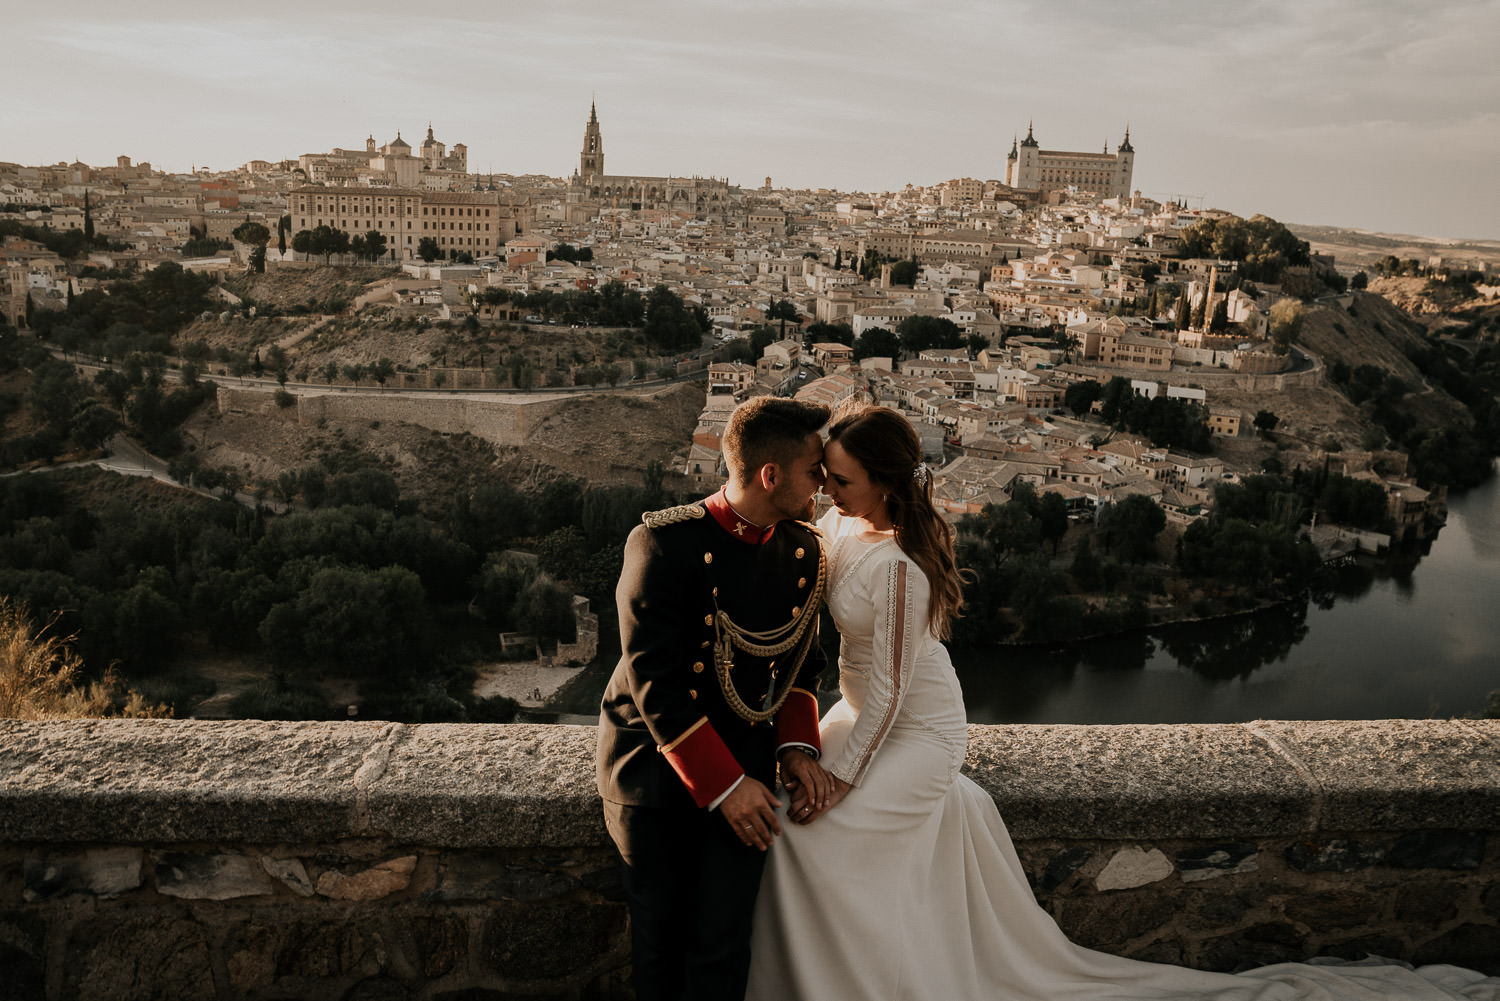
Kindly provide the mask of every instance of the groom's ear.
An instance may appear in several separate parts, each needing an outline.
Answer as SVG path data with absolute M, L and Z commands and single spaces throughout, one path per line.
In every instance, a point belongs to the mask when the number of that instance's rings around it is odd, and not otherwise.
M 781 471 L 778 464 L 774 462 L 767 462 L 758 468 L 756 479 L 760 487 L 768 493 L 773 491 L 780 481 L 781 477 Z

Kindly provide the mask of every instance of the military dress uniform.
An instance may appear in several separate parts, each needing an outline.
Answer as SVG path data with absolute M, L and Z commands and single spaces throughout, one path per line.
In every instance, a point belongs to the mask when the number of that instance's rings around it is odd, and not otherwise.
M 778 751 L 792 745 L 818 754 L 816 679 L 826 664 L 816 632 L 826 570 L 815 528 L 792 520 L 762 528 L 736 515 L 721 491 L 701 503 L 647 513 L 628 538 L 617 594 L 622 653 L 602 699 L 596 775 L 609 830 L 626 864 L 637 994 L 641 998 L 737 999 L 743 995 L 753 906 L 765 855 L 742 841 L 714 808 L 747 775 L 774 791 Z

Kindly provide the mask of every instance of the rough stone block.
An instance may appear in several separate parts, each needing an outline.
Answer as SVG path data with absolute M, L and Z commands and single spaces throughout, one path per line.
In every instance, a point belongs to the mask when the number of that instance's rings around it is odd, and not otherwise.
M 1462 870 L 1478 868 L 1484 858 L 1485 836 L 1481 833 L 1467 833 L 1448 831 L 1414 832 L 1399 838 L 1386 855 L 1385 864 L 1396 868 Z
M 356 983 L 343 995 L 342 1001 L 409 1001 L 415 996 L 413 992 L 399 981 L 386 976 L 374 976 Z
M 1326 872 L 1349 872 L 1364 869 L 1380 862 L 1385 857 L 1385 848 L 1376 844 L 1338 839 L 1296 841 L 1288 847 L 1284 854 L 1285 863 L 1294 870 L 1307 873 Z
M 272 885 L 263 868 L 254 857 L 236 854 L 202 854 L 162 851 L 153 851 L 150 856 L 155 870 L 157 891 L 165 895 L 188 899 L 226 900 L 242 897 L 266 895 L 272 892 Z
M 68 946 L 68 962 L 63 970 L 64 996 L 75 998 L 107 998 L 122 1001 L 144 1001 L 167 998 L 189 1001 L 215 999 L 209 949 L 203 930 L 191 921 L 148 912 L 126 917 L 115 911 L 74 927 Z
M 1312 793 L 1296 769 L 1261 737 L 1244 728 L 1206 725 L 1135 725 L 1131 726 L 970 726 L 966 774 L 994 797 L 1013 837 L 1021 840 L 1060 836 L 1109 840 L 1292 835 L 1310 829 Z
M 1179 903 L 1166 894 L 1154 893 L 1126 894 L 1065 898 L 1056 901 L 1056 919 L 1070 939 L 1086 947 L 1109 951 L 1132 939 L 1167 925 L 1177 914 Z
M 533 901 L 561 896 L 577 888 L 581 882 L 572 875 L 511 864 L 497 858 L 471 855 L 456 855 L 443 859 L 436 885 L 421 895 L 423 900 L 486 900 L 497 899 Z
M 1039 881 L 1035 885 L 1045 892 L 1051 892 L 1062 886 L 1069 877 L 1093 857 L 1092 850 L 1081 847 L 1070 847 L 1058 852 L 1048 861 Z
M 1500 772 L 1500 742 L 1486 738 L 1484 730 L 1443 720 L 1385 720 L 1350 722 L 1269 722 L 1256 724 L 1272 734 L 1311 772 L 1323 793 L 1321 828 L 1330 831 L 1454 829 L 1500 829 L 1500 786 L 1494 779 Z
M 1490 975 L 1500 976 L 1500 926 L 1467 924 L 1451 930 L 1424 943 L 1415 952 L 1412 961 L 1418 965 L 1442 963 L 1468 967 Z
M 547 848 L 608 845 L 599 802 L 592 780 L 595 727 L 515 724 L 431 724 L 408 728 L 392 750 L 381 775 L 367 787 L 368 830 L 403 842 L 456 847 L 508 847 Z
M 276 973 L 276 952 L 281 938 L 275 929 L 262 924 L 249 923 L 233 928 L 225 943 L 226 964 L 230 981 L 236 992 L 241 994 L 267 987 L 274 982 Z
M 381 972 L 385 967 L 388 958 L 382 933 L 377 926 L 356 920 L 348 923 L 330 923 L 303 921 L 268 928 L 273 937 L 271 945 L 275 961 L 275 975 L 278 982 L 288 979 L 323 981 L 336 980 L 352 974 L 368 976 Z
M 261 864 L 266 873 L 300 896 L 307 897 L 314 895 L 315 890 L 304 865 L 300 859 L 292 858 L 280 858 L 269 856 L 261 856 Z
M 1165 878 L 1173 873 L 1173 865 L 1159 849 L 1146 850 L 1138 847 L 1128 847 L 1115 852 L 1095 881 L 1095 887 L 1101 891 L 1129 889 L 1149 884 Z
M 1373 956 L 1389 959 L 1400 959 L 1409 951 L 1404 943 L 1390 936 L 1369 935 L 1325 945 L 1318 950 L 1319 954 L 1346 960 L 1357 961 Z
M 1486 888 L 1481 897 L 1481 902 L 1486 914 L 1500 923 L 1500 882 L 1495 882 Z
M 626 908 L 619 905 L 596 905 L 574 900 L 523 904 L 507 902 L 495 905 L 482 933 L 481 961 L 492 971 L 501 976 L 525 979 L 538 979 L 574 976 L 582 972 L 577 957 L 601 957 L 626 951 Z
M 1201 944 L 1196 965 L 1206 969 L 1228 972 L 1240 972 L 1257 967 L 1276 963 L 1301 961 L 1304 957 L 1300 937 L 1295 928 L 1284 923 L 1268 923 L 1252 926 L 1242 931 L 1211 939 Z
M 1260 904 L 1259 893 L 1247 889 L 1236 893 L 1222 893 L 1217 887 L 1212 891 L 1195 893 L 1189 898 L 1195 903 L 1190 918 L 1190 926 L 1205 931 L 1214 931 L 1238 925 Z
M 626 898 L 623 872 L 618 862 L 611 861 L 606 864 L 595 867 L 581 874 L 579 878 L 581 886 L 585 889 L 598 894 L 606 900 L 614 902 L 624 902 Z
M 1467 894 L 1467 888 L 1458 883 L 1443 881 L 1425 881 L 1400 885 L 1397 889 L 1394 910 L 1396 919 L 1402 924 L 1435 927 L 1458 916 L 1460 903 Z
M 44 900 L 71 893 L 85 893 L 104 898 L 111 898 L 138 888 L 142 883 L 142 867 L 145 855 L 141 849 L 128 847 L 105 847 L 57 855 L 35 855 L 26 859 L 23 865 L 24 897 L 27 901 Z
M 1303 924 L 1321 934 L 1362 927 L 1378 922 L 1386 910 L 1385 902 L 1378 897 L 1355 890 L 1325 890 L 1296 896 L 1286 902 L 1283 909 L 1287 917 Z
M 431 980 L 441 977 L 460 967 L 466 960 L 468 953 L 469 932 L 467 924 L 458 917 L 440 916 L 416 917 L 409 922 L 409 928 L 418 953 L 419 964 L 424 975 Z
M 1196 882 L 1237 873 L 1256 871 L 1258 867 L 1258 848 L 1253 844 L 1232 844 L 1201 848 L 1179 853 L 1176 858 L 1176 864 L 1181 873 L 1184 882 Z
M 380 741 L 388 723 L 292 723 L 182 720 L 96 719 L 47 723 L 0 720 L 0 841 L 135 843 L 173 841 L 313 842 L 347 837 L 354 829 L 356 791 L 351 781 L 371 747 Z M 60 829 L 58 817 L 67 817 L 67 829 Z
M 334 899 L 363 901 L 377 899 L 405 889 L 409 884 L 417 862 L 417 856 L 406 856 L 389 860 L 355 873 L 347 874 L 335 869 L 326 871 L 319 877 L 316 888 L 318 894 Z
M 0 998 L 4 1001 L 39 998 L 45 997 L 45 949 L 46 926 L 38 914 L 19 911 L 0 911 L 0 972 Z

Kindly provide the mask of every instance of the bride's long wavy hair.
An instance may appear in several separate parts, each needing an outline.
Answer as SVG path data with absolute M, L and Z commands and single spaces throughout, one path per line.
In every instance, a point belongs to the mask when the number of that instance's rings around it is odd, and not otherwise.
M 906 418 L 896 411 L 866 403 L 841 407 L 829 429 L 829 442 L 836 441 L 884 493 L 887 513 L 892 523 L 896 542 L 924 573 L 932 590 L 928 624 L 933 634 L 944 641 L 950 637 L 952 618 L 960 614 L 963 605 L 961 572 L 956 565 L 953 530 L 938 513 L 932 502 L 933 475 L 922 464 L 920 440 Z

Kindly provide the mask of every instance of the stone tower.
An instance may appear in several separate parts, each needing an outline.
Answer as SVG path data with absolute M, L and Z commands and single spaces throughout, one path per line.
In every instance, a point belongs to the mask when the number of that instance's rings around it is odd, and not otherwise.
M 1122 143 L 1117 147 L 1116 158 L 1115 177 L 1111 192 L 1112 196 L 1127 200 L 1132 194 L 1134 149 L 1130 141 L 1129 127 L 1127 126 Z
M 1027 190 L 1036 190 L 1040 185 L 1040 144 L 1034 137 L 1032 123 L 1028 122 L 1028 137 L 1019 143 L 1019 149 L 1013 149 L 1013 153 L 1018 153 L 1017 158 L 1008 162 L 1007 184 L 1012 187 Z
M 604 172 L 604 156 L 601 133 L 594 102 L 591 101 L 590 117 L 586 127 L 582 150 L 580 155 L 579 174 L 585 181 L 594 176 L 602 176 Z

